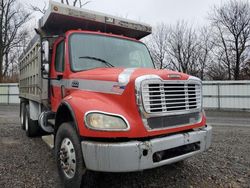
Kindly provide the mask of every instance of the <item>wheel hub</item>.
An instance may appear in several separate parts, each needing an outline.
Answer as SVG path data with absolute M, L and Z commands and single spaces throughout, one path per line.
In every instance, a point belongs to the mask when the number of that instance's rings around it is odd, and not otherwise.
M 74 176 L 76 168 L 76 159 L 75 150 L 73 144 L 69 138 L 64 138 L 61 144 L 61 145 L 59 153 L 59 158 L 62 170 L 66 176 L 66 177 L 71 178 Z

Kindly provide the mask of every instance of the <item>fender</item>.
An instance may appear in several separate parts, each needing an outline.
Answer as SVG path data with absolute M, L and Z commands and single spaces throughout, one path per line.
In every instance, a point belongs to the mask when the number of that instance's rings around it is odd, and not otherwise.
M 75 113 L 73 109 L 69 103 L 67 101 L 63 100 L 59 106 L 57 112 L 56 111 L 55 124 L 55 135 L 58 129 L 61 124 L 61 122 L 64 122 L 64 118 L 63 120 L 62 117 L 66 117 L 64 113 L 67 112 L 65 113 L 69 112 L 71 114 L 66 114 L 70 116 L 70 119 L 67 119 L 73 121 L 74 123 L 74 127 L 75 129 L 78 133 L 79 135 L 79 130 L 78 125 L 76 119 Z
M 122 107 L 118 107 L 119 105 L 113 101 L 103 95 L 103 94 L 99 93 L 95 93 L 88 91 L 75 90 L 69 95 L 64 98 L 58 108 L 56 113 L 55 122 L 55 133 L 57 132 L 58 128 L 61 124 L 62 122 L 69 121 L 73 121 L 74 123 L 75 128 L 80 136 L 87 136 L 83 134 L 85 133 L 87 128 L 85 127 L 84 122 L 84 116 L 87 111 L 97 110 L 107 112 L 121 112 L 122 114 L 126 113 Z M 92 135 L 94 135 L 93 133 L 92 131 Z M 101 134 L 104 132 L 100 132 Z
M 75 115 L 76 125 L 78 125 L 79 130 L 79 134 L 83 137 L 112 137 L 126 137 L 133 136 L 137 135 L 138 129 L 133 129 L 134 135 L 131 131 L 131 129 L 127 131 L 104 131 L 100 130 L 98 131 L 89 129 L 85 124 L 84 119 L 86 112 L 93 111 L 100 111 L 104 113 L 116 114 L 121 116 L 125 118 L 129 124 L 133 124 L 134 126 L 140 124 L 141 119 L 139 114 L 136 108 L 135 109 L 131 108 L 127 101 L 124 100 L 124 96 L 120 95 L 116 95 L 100 93 L 88 91 L 79 90 L 75 90 L 69 95 L 64 98 L 64 99 L 70 106 Z M 139 126 L 140 128 L 144 129 L 144 126 Z M 128 107 L 124 107 L 125 103 Z M 134 113 L 138 113 L 137 115 Z M 130 108 L 130 110 L 127 109 Z

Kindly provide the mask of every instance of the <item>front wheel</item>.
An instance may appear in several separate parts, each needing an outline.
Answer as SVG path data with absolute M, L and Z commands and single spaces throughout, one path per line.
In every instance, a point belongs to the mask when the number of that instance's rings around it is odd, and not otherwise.
M 64 187 L 68 188 L 69 187 L 73 187 L 77 188 L 81 186 L 81 183 L 82 177 L 86 171 L 85 165 L 83 159 L 80 141 L 76 131 L 73 126 L 73 123 L 69 122 L 66 122 L 61 125 L 58 130 L 56 135 L 55 144 L 55 149 L 57 164 L 59 175 L 64 186 Z

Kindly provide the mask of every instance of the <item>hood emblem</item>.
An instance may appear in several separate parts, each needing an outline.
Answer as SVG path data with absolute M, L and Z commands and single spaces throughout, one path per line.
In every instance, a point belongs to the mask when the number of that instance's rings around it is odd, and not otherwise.
M 73 80 L 71 86 L 72 87 L 74 88 L 78 88 L 79 86 L 79 81 L 75 80 Z
M 169 73 L 168 78 L 181 78 L 181 75 L 179 74 L 170 74 Z

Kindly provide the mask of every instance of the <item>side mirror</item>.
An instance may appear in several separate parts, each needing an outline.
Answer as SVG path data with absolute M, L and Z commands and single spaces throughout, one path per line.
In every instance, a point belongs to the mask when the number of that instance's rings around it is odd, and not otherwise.
M 49 42 L 46 40 L 42 42 L 42 60 L 44 64 L 48 63 L 49 61 Z
M 41 64 L 42 77 L 45 79 L 49 78 L 49 41 L 45 40 L 43 41 L 42 42 L 42 46 L 41 51 L 42 55 L 41 59 L 42 57 L 42 66 Z

